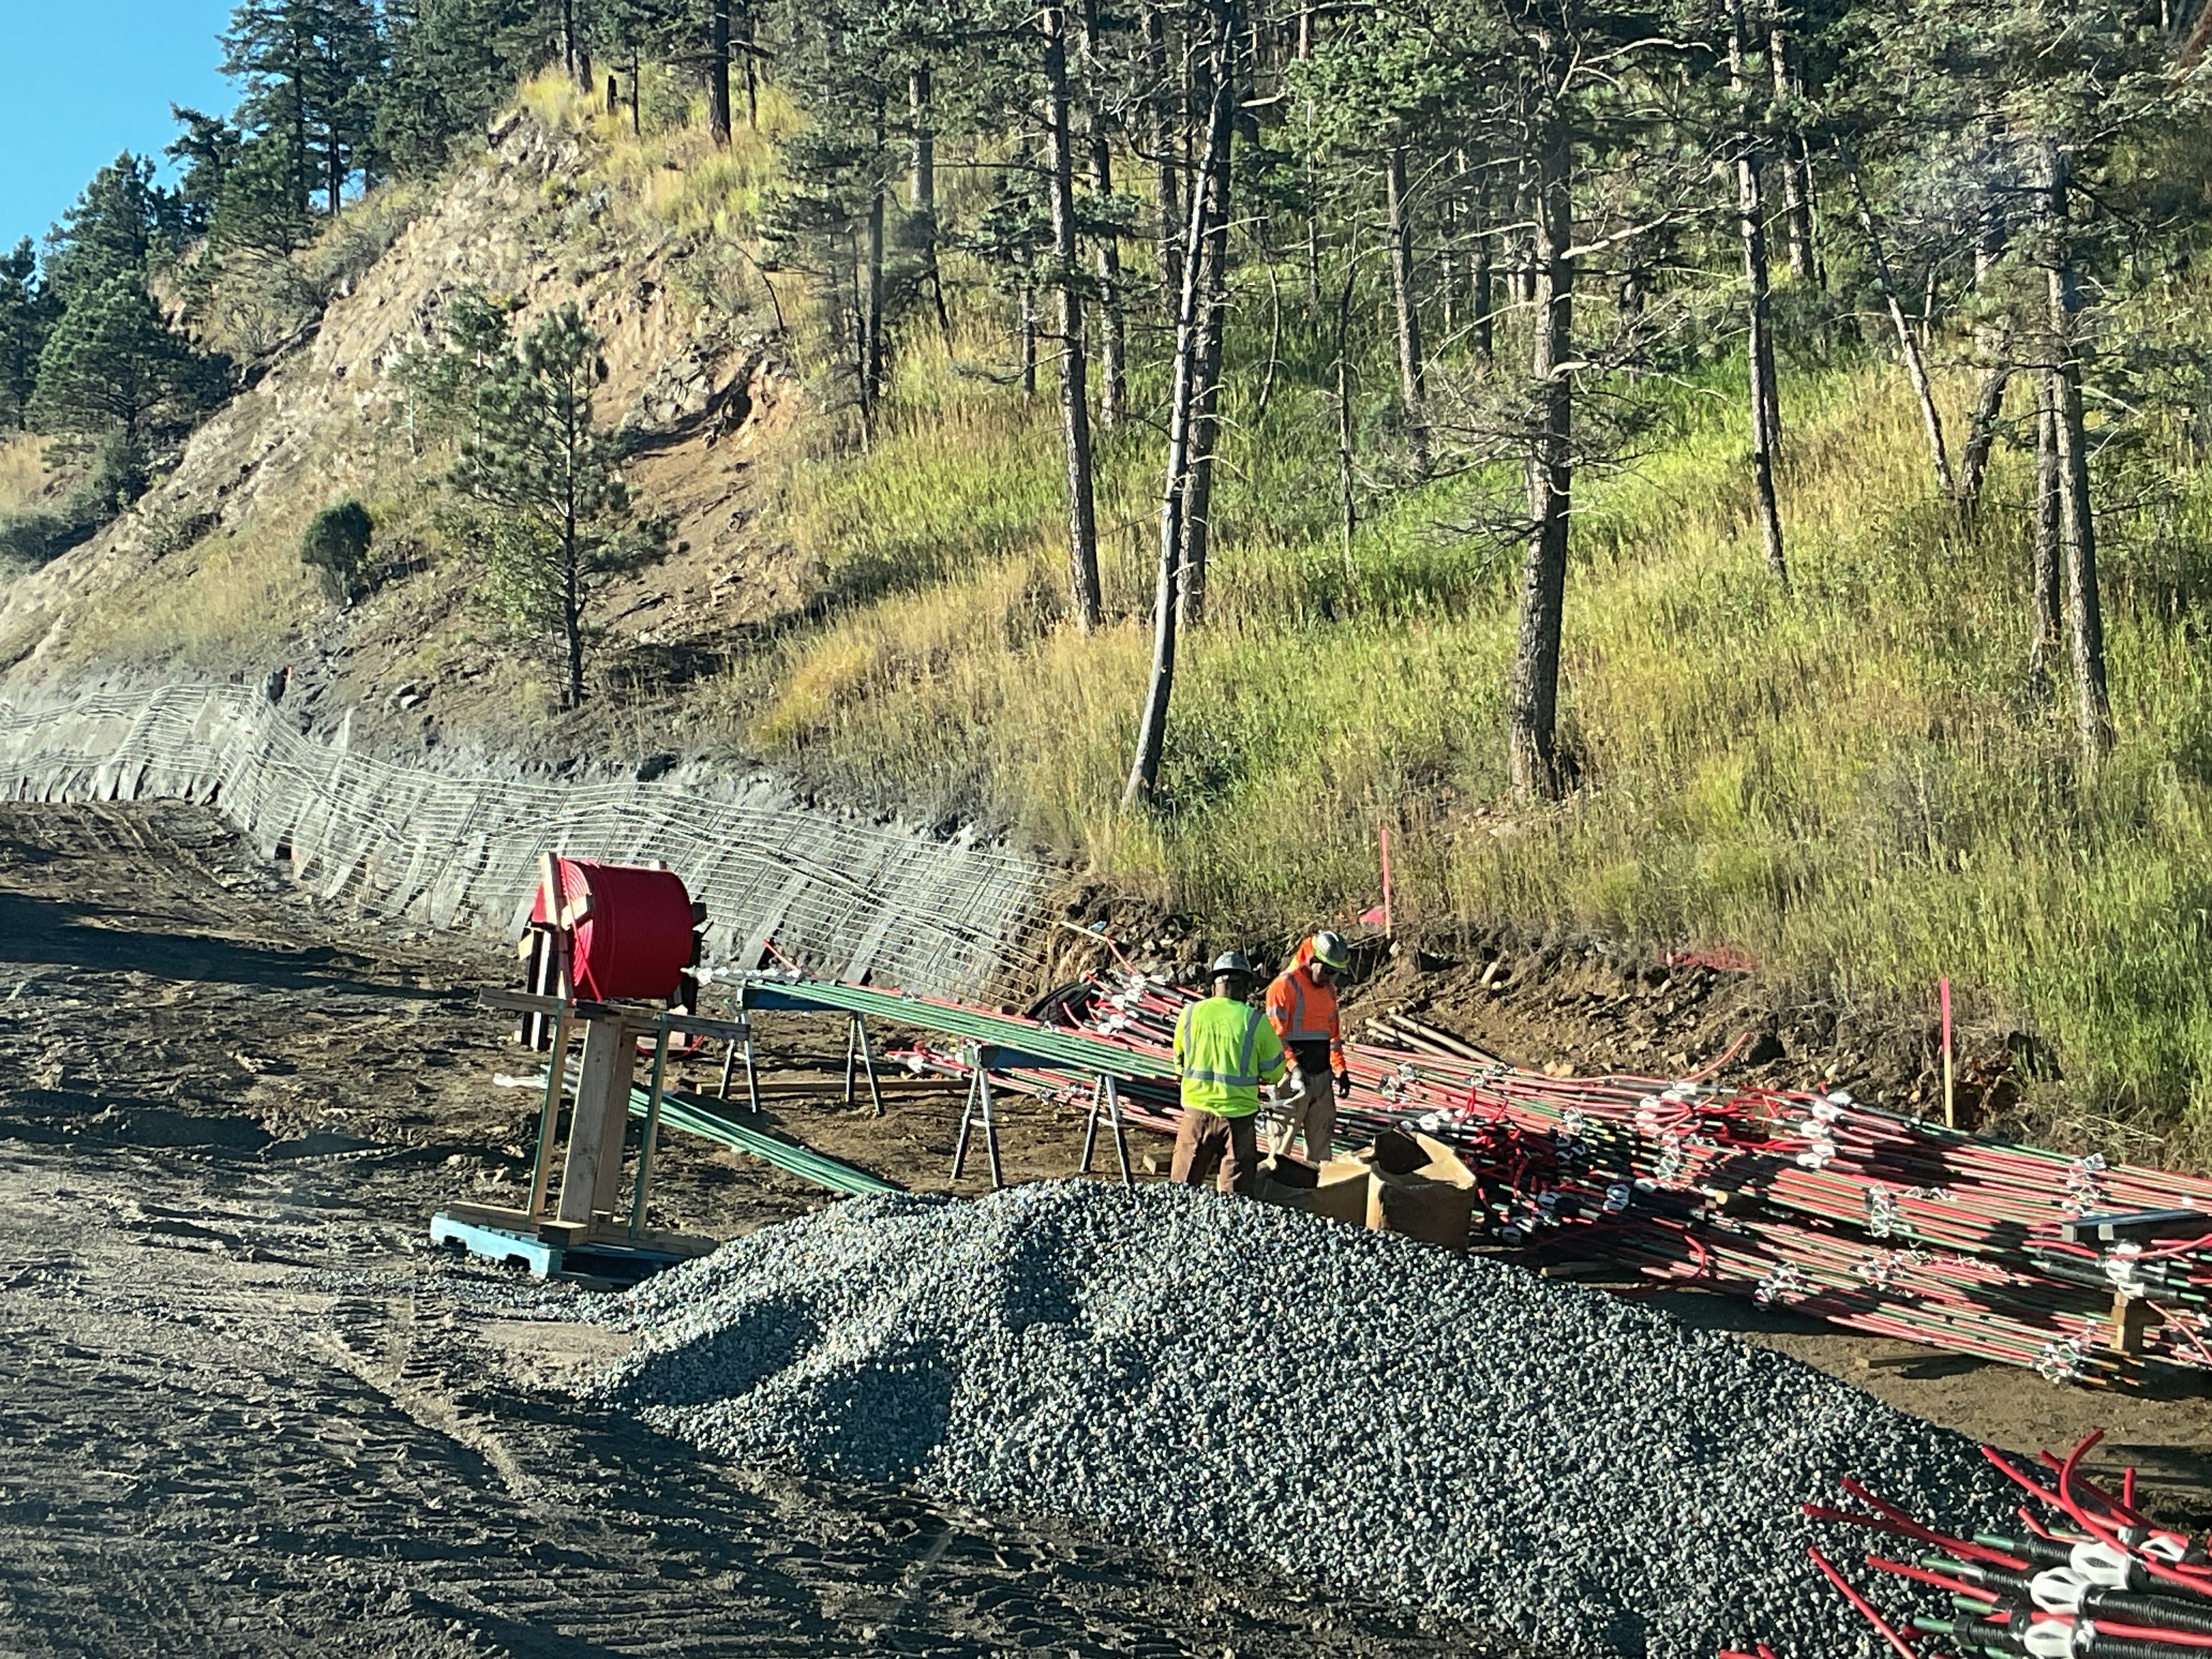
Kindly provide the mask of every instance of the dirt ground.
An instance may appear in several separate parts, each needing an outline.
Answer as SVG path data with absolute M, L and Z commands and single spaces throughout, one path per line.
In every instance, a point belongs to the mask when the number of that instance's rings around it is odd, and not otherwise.
M 558 1316 L 562 1300 L 597 1294 L 458 1264 L 427 1246 L 427 1218 L 442 1201 L 511 1193 L 530 1132 L 524 1094 L 489 1085 L 526 1060 L 471 997 L 512 972 L 512 958 L 476 939 L 356 930 L 279 881 L 205 811 L 181 806 L 60 808 L 0 805 L 0 1656 L 507 1656 L 574 1659 L 617 1653 L 1171 1656 L 1435 1656 L 1483 1650 L 1456 1627 L 1303 1595 L 1257 1572 L 1222 1577 L 1074 1534 L 953 1511 L 898 1492 L 831 1486 L 728 1467 L 607 1413 L 581 1409 L 558 1385 L 611 1357 L 617 1337 Z M 821 1201 L 814 1188 L 672 1134 L 660 1211 L 694 1231 L 733 1233 Z M 884 1125 L 840 1109 L 776 1114 L 817 1144 L 914 1175 L 948 1164 L 957 1104 L 896 1105 Z M 1070 1138 L 1014 1108 L 1006 1136 L 1011 1175 L 1066 1172 Z M 770 1064 L 803 1054 L 823 1035 L 769 1031 Z
M 563 1316 L 588 1291 L 461 1264 L 426 1244 L 429 1212 L 450 1200 L 510 1201 L 526 1164 L 535 1098 L 491 1081 L 529 1066 L 473 994 L 512 977 L 512 958 L 484 940 L 356 926 L 286 883 L 200 808 L 0 806 L 0 1659 L 33 1655 L 497 1655 L 917 1653 L 1175 1656 L 1437 1655 L 1485 1651 L 1478 1632 L 1299 1592 L 1261 1573 L 1210 1571 L 1057 1528 L 957 1512 L 900 1492 L 830 1486 L 725 1465 L 577 1401 L 563 1385 L 611 1357 L 620 1336 Z M 2212 1403 L 2055 1389 L 2031 1375 L 1806 1325 L 1711 1297 L 1668 1292 L 1675 1312 L 1784 1348 L 1930 1419 L 2016 1449 L 2070 1443 L 2087 1425 L 2108 1425 L 2165 1515 L 2198 1521 L 2212 1511 Z M 918 1191 L 945 1188 L 958 1097 L 907 1088 L 879 1120 L 823 1086 L 842 1060 L 841 1034 L 824 1021 L 763 1016 L 770 1124 Z M 823 1203 L 821 1192 L 737 1153 L 668 1135 L 653 1220 L 721 1237 Z M 1081 1129 L 1072 1115 L 1014 1098 L 1002 1114 L 1008 1178 L 1072 1174 Z

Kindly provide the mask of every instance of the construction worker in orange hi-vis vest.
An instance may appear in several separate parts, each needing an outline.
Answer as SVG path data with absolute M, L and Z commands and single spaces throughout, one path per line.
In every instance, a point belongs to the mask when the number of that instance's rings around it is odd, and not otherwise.
M 1269 1149 L 1278 1156 L 1286 1153 L 1294 1137 L 1303 1136 L 1306 1158 L 1317 1165 L 1330 1158 L 1339 1096 L 1351 1088 L 1341 1037 L 1336 981 L 1350 964 L 1349 950 L 1339 934 L 1322 929 L 1299 946 L 1290 966 L 1268 986 L 1264 1010 L 1291 1057 L 1291 1071 L 1274 1095 L 1279 1125 Z

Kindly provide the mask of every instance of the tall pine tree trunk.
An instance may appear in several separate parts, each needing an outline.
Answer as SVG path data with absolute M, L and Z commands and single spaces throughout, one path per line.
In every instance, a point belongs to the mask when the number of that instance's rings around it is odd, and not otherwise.
M 757 131 L 759 127 L 757 23 L 757 13 L 750 3 L 743 19 L 739 38 L 743 49 L 741 52 L 749 130 Z
M 1405 432 L 1410 456 L 1416 475 L 1426 476 L 1431 464 L 1425 406 L 1425 370 L 1414 280 L 1413 237 L 1404 146 L 1394 143 L 1386 157 L 1386 200 L 1391 276 Z
M 1337 430 L 1340 542 L 1347 582 L 1347 599 L 1353 575 L 1352 545 L 1357 522 L 1354 428 L 1351 404 L 1352 368 L 1349 347 L 1349 321 L 1355 284 L 1355 270 L 1348 267 L 1337 307 L 1334 370 Z
M 2081 394 L 2078 333 L 2075 319 L 2082 304 L 2069 240 L 2068 167 L 2064 155 L 2054 144 L 2047 149 L 2048 193 L 2045 212 L 2049 244 L 2047 271 L 2053 409 L 2063 537 L 2065 549 L 2069 641 L 2075 684 L 2077 732 L 2086 768 L 2094 770 L 2113 747 L 2114 736 L 2106 679 L 2092 491 Z
M 2048 689 L 2052 659 L 2060 649 L 2063 615 L 2063 533 L 2057 421 L 2056 374 L 2048 370 L 2037 377 L 2037 451 L 2033 581 L 2033 613 L 2029 666 L 2031 682 L 2039 689 Z
M 886 199 L 879 170 L 865 226 L 862 280 L 860 404 L 864 420 L 872 423 L 883 392 L 887 364 L 884 328 Z M 875 155 L 881 158 L 886 145 L 884 112 L 880 97 L 876 106 L 873 132 Z
M 1748 297 L 1747 352 L 1754 480 L 1765 556 L 1771 572 L 1786 587 L 1788 573 L 1779 517 L 1774 472 L 1780 434 L 1759 161 L 1747 114 L 1747 127 L 1739 134 L 1736 167 L 1738 224 Z M 1730 0 L 1729 59 L 1732 88 L 1741 100 L 1749 97 L 1745 69 L 1744 0 Z
M 726 148 L 732 140 L 732 122 L 730 83 L 731 25 L 730 0 L 711 0 L 707 76 L 710 134 L 716 146 Z
M 1153 659 L 1133 765 L 1124 795 L 1124 806 L 1152 805 L 1156 799 L 1177 653 L 1177 612 L 1181 583 L 1180 560 L 1183 545 L 1182 519 L 1199 372 L 1202 248 L 1209 229 L 1203 210 L 1204 191 L 1194 191 L 1193 207 L 1177 262 L 1182 278 L 1176 305 L 1176 342 L 1173 368 L 1155 600 Z M 1201 172 L 1210 175 L 1218 159 L 1225 159 L 1233 125 L 1224 62 L 1207 121 Z
M 1097 556 L 1082 295 L 1078 272 L 1079 252 L 1073 197 L 1073 137 L 1071 130 L 1066 55 L 1066 14 L 1059 5 L 1047 5 L 1039 15 L 1042 32 L 1054 241 L 1054 282 L 1058 301 L 1059 380 L 1067 495 L 1072 607 L 1084 632 L 1093 632 L 1102 622 L 1102 594 Z
M 1515 794 L 1523 800 L 1556 798 L 1562 787 L 1556 744 L 1556 720 L 1569 532 L 1572 451 L 1572 222 L 1571 137 L 1559 112 L 1553 110 L 1537 139 L 1534 257 L 1534 301 L 1532 375 L 1539 389 L 1540 424 L 1528 465 L 1531 529 L 1524 558 L 1516 647 L 1507 708 L 1510 773 Z
M 1471 257 L 1469 307 L 1472 343 L 1476 359 L 1486 365 L 1492 362 L 1494 345 L 1493 235 L 1491 228 L 1491 182 L 1486 167 L 1478 183 L 1474 208 L 1476 222 Z
M 1100 289 L 1100 368 L 1099 425 L 1109 430 L 1120 423 L 1126 398 L 1126 337 L 1119 245 L 1114 235 L 1107 234 L 1099 237 L 1096 263 Z M 1103 118 L 1094 112 L 1090 122 L 1089 137 L 1091 190 L 1102 203 L 1110 197 L 1112 187 L 1110 147 Z

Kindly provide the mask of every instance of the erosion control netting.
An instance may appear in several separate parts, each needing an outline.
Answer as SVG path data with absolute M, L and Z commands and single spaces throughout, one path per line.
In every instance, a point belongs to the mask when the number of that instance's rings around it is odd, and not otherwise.
M 712 954 L 744 963 L 759 957 L 766 940 L 787 958 L 832 975 L 941 994 L 975 994 L 1024 949 L 1022 934 L 1034 911 L 1042 874 L 1035 862 L 1007 852 L 796 807 L 771 783 L 726 801 L 650 783 L 565 785 L 398 766 L 307 738 L 255 688 L 196 686 L 94 695 L 40 707 L 0 703 L 0 797 L 48 801 L 182 799 L 211 803 L 269 855 L 288 855 L 297 876 L 330 899 L 348 898 L 365 915 L 519 932 L 526 918 L 542 849 L 612 862 L 665 861 L 708 907 Z
M 969 1204 L 898 1195 L 862 1198 L 750 1237 L 633 1291 L 625 1310 L 643 1345 L 603 1378 L 603 1395 L 653 1425 L 722 1455 L 841 1477 L 907 1483 L 978 1508 L 1061 1516 L 1178 1554 L 1262 1559 L 1320 1588 L 1449 1612 L 1546 1653 L 1697 1659 L 1762 1640 L 1796 1655 L 1856 1653 L 1866 1632 L 1806 1559 L 1818 1534 L 1799 1506 L 1834 1498 L 1846 1474 L 1949 1530 L 1971 1531 L 2002 1514 L 2002 1485 L 1968 1440 L 1907 1417 L 1792 1359 L 1516 1267 L 1188 1188 L 1054 1182 L 1010 1189 Z

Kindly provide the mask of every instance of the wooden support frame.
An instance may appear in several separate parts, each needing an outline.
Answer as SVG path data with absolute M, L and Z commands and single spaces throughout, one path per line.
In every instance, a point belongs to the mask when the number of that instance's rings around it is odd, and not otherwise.
M 481 1004 L 552 1023 L 552 1033 L 527 1208 L 517 1213 L 544 1228 L 588 1229 L 615 1224 L 634 1244 L 644 1235 L 670 1041 L 675 1036 L 702 1036 L 727 1042 L 732 1055 L 743 1049 L 750 1069 L 751 1037 L 749 1022 L 489 988 L 478 994 Z M 620 1186 L 638 1038 L 653 1040 L 647 1108 L 625 1222 L 611 1223 Z M 551 1181 L 560 1106 L 565 1094 L 574 1100 L 561 1182 L 556 1189 Z M 567 1060 L 577 1025 L 585 1027 L 584 1056 L 574 1090 L 568 1088 Z
M 636 1243 L 645 1222 L 650 1185 L 650 1175 L 663 1099 L 665 1068 L 672 1016 L 664 1013 L 658 1021 L 648 1091 L 648 1104 L 639 1149 L 628 1231 L 629 1243 Z

